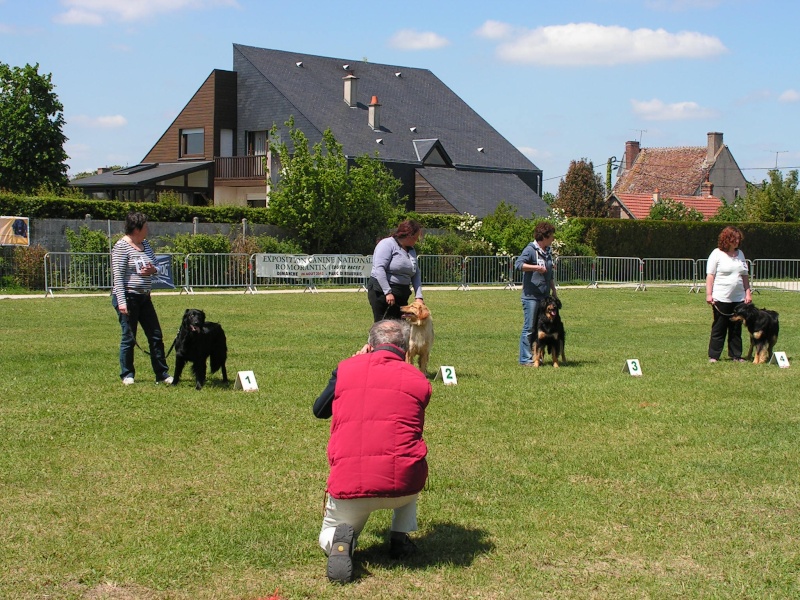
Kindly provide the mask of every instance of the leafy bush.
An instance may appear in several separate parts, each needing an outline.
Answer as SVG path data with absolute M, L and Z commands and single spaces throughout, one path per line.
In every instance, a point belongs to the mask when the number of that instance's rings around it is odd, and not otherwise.
M 104 232 L 97 230 L 91 230 L 87 225 L 80 225 L 77 233 L 70 229 L 66 229 L 65 234 L 69 243 L 70 252 L 85 253 L 105 253 L 109 252 L 109 240 L 107 236 Z
M 13 259 L 14 267 L 14 280 L 16 284 L 24 288 L 32 290 L 43 290 L 45 287 L 44 264 L 44 258 L 49 250 L 38 244 L 34 246 L 24 247 L 18 247 L 14 249 Z
M 165 242 L 164 246 L 160 247 L 160 251 L 167 253 L 187 254 L 204 253 L 231 253 L 231 242 L 225 235 L 219 234 L 210 235 L 206 234 L 178 234 L 170 238 L 164 238 Z

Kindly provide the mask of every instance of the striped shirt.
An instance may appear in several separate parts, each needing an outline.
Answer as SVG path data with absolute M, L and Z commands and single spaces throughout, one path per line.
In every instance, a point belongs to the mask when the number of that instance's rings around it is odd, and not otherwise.
M 142 246 L 143 250 L 138 250 L 125 239 L 121 238 L 114 246 L 111 253 L 111 261 L 113 280 L 112 294 L 116 297 L 118 306 L 127 305 L 126 294 L 145 294 L 151 291 L 151 275 L 139 275 L 139 270 L 148 263 L 155 265 L 156 261 L 155 254 L 148 241 L 143 239 Z

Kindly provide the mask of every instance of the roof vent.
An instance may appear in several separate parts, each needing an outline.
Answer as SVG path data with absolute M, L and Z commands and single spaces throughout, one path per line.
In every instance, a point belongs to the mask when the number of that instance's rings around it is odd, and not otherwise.
M 418 129 L 416 126 L 413 126 L 409 128 L 411 132 L 412 132 L 416 133 Z
M 344 70 L 348 70 L 350 69 L 350 65 L 349 64 L 346 64 L 342 65 L 342 67 Z
M 303 66 L 303 62 L 301 61 L 299 61 L 295 63 L 297 67 L 302 68 Z
M 383 144 L 383 138 L 377 138 L 376 141 L 377 144 Z
M 480 153 L 484 153 L 484 147 L 479 147 L 478 146 L 477 151 Z
M 402 73 L 400 72 L 395 72 L 395 76 L 399 78 L 402 77 Z

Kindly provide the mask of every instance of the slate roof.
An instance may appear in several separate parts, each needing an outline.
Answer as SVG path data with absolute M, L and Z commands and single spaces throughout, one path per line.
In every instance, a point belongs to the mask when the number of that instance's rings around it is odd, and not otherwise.
M 614 193 L 611 197 L 612 201 L 616 198 L 623 207 L 622 210 L 628 212 L 634 219 L 647 219 L 654 201 L 652 193 L 640 194 L 632 194 Z M 723 203 L 719 198 L 713 196 L 675 195 L 660 193 L 662 199 L 670 199 L 683 204 L 688 208 L 693 208 L 705 216 L 706 220 L 715 215 Z
M 449 202 L 457 206 L 461 212 L 479 216 L 492 213 L 503 201 L 516 207 L 518 216 L 528 218 L 534 215 L 547 215 L 548 207 L 541 198 L 514 174 L 494 172 L 458 171 L 454 169 L 442 167 L 424 167 L 416 170 Z
M 152 185 L 160 181 L 207 168 L 214 165 L 214 161 L 184 161 L 177 163 L 144 163 L 117 170 L 70 181 L 69 185 L 83 188 L 136 187 Z
M 455 167 L 474 167 L 507 171 L 541 172 L 538 168 L 430 71 L 424 69 L 365 62 L 361 60 L 324 57 L 234 44 L 234 71 L 250 75 L 254 70 L 264 76 L 262 98 L 269 98 L 274 111 L 273 121 L 281 128 L 291 110 L 316 129 L 319 137 L 328 126 L 348 156 L 378 153 L 381 159 L 388 162 L 420 164 L 414 140 L 438 140 Z M 348 73 L 344 65 L 358 78 L 357 108 L 350 108 L 344 101 L 344 78 Z M 377 96 L 380 107 L 380 131 L 374 131 L 368 124 L 368 106 L 373 96 Z M 316 141 L 306 128 L 301 126 L 311 142 Z
M 707 162 L 707 147 L 642 148 L 631 168 L 621 175 L 612 189 L 617 194 L 650 194 L 657 189 L 665 196 L 673 197 L 677 195 L 692 196 L 697 193 L 708 172 L 710 166 Z

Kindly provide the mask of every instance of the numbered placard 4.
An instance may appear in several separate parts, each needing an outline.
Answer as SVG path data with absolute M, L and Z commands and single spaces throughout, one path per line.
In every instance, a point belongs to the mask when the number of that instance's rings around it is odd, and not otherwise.
M 441 366 L 439 373 L 441 376 L 444 385 L 457 385 L 457 379 L 455 369 L 453 366 Z
M 253 371 L 238 371 L 236 379 L 234 389 L 241 389 L 245 391 L 258 391 L 258 386 Z
M 623 372 L 628 373 L 632 376 L 641 376 L 642 374 L 641 366 L 638 359 L 627 359 L 625 364 L 623 367 Z
M 777 364 L 781 368 L 789 368 L 790 364 L 785 352 L 774 351 L 770 363 L 773 364 Z

